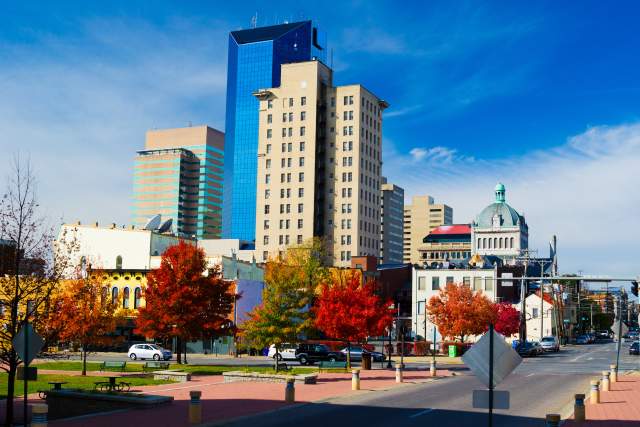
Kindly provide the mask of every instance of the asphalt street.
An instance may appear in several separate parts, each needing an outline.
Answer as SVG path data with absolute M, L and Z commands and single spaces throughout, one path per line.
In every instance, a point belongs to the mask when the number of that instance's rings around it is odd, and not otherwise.
M 320 426 L 324 427 L 331 422 L 339 422 L 344 425 L 393 426 L 443 425 L 475 427 L 486 424 L 488 415 L 486 410 L 472 408 L 472 391 L 484 387 L 469 370 L 460 370 L 458 376 L 424 384 L 410 385 L 377 392 L 362 392 L 354 396 L 331 399 L 325 402 L 308 404 L 230 422 L 225 425 L 232 426 Z M 510 410 L 495 410 L 494 426 L 541 426 L 547 413 L 567 413 L 575 393 L 587 392 L 590 379 L 608 368 L 615 359 L 615 343 L 564 347 L 560 353 L 527 359 L 496 389 L 510 391 Z M 639 369 L 640 357 L 628 355 L 628 345 L 623 344 L 621 355 L 621 369 Z

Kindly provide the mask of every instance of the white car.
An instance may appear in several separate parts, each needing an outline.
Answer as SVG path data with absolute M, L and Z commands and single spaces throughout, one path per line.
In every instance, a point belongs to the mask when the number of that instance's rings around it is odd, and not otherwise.
M 296 346 L 289 344 L 282 344 L 278 356 L 278 360 L 296 360 Z M 268 357 L 272 358 L 276 358 L 276 350 L 275 345 L 272 344 L 269 348 Z
M 158 346 L 154 344 L 136 344 L 129 347 L 128 355 L 131 360 L 142 359 L 152 359 L 157 361 L 162 360 L 170 360 L 172 357 L 172 353 L 171 351 Z

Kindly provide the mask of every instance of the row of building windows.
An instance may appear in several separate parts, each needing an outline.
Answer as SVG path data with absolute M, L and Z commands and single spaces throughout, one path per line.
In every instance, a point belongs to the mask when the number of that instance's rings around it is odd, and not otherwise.
M 477 245 L 478 249 L 510 249 L 514 248 L 514 244 L 515 242 L 514 237 L 510 237 L 500 238 L 495 237 L 493 238 L 477 238 Z
M 281 168 L 288 168 L 292 167 L 293 163 L 293 159 L 291 158 L 281 158 Z M 305 158 L 303 157 L 299 157 L 297 162 L 299 167 L 304 167 L 305 163 Z M 270 169 L 272 164 L 272 160 L 270 159 L 266 159 L 265 162 L 265 167 L 266 169 Z
M 279 222 L 279 229 L 289 229 L 291 224 L 289 219 L 280 219 Z M 270 220 L 264 220 L 263 227 L 266 230 L 270 229 Z M 303 226 L 303 219 L 297 219 L 297 228 L 302 230 Z M 269 244 L 266 238 L 264 244 Z M 266 235 L 265 238 L 267 237 Z
M 295 99 L 293 98 L 284 98 L 282 99 L 283 103 L 283 106 L 286 106 L 293 107 L 295 103 Z M 300 98 L 300 106 L 305 106 L 306 104 L 306 97 L 304 96 Z M 273 106 L 273 100 L 268 100 L 267 103 L 267 108 L 272 110 Z
M 281 151 L 282 153 L 287 152 L 292 152 L 293 148 L 293 143 L 288 142 L 290 143 L 282 143 L 281 146 Z M 299 142 L 299 151 L 304 152 L 305 150 L 305 143 L 306 142 L 303 141 Z M 272 145 L 267 143 L 266 148 L 266 153 L 269 154 L 272 152 Z
M 482 290 L 489 291 L 493 291 L 494 285 L 494 277 L 463 277 L 463 285 L 468 286 L 477 291 Z M 440 290 L 441 277 L 437 276 L 433 276 L 431 279 L 431 291 Z M 422 276 L 418 278 L 417 291 L 426 291 L 426 277 Z M 454 284 L 454 276 L 446 276 L 445 281 L 445 285 Z
M 290 198 L 291 196 L 291 189 L 287 188 L 288 189 L 281 189 L 280 192 L 280 198 Z M 265 189 L 264 192 L 264 197 L 265 199 L 269 199 L 271 195 L 271 189 Z M 304 197 L 304 188 L 298 188 L 298 197 L 300 198 Z
M 281 245 L 288 245 L 291 243 L 289 235 L 279 235 L 278 238 L 278 243 Z M 263 238 L 263 243 L 264 245 L 268 245 L 270 244 L 270 240 L 269 236 L 265 235 Z M 297 235 L 296 238 L 296 243 L 298 244 L 302 244 L 303 240 L 303 236 L 301 235 Z M 263 253 L 264 259 L 266 259 L 266 257 Z
M 281 173 L 280 180 L 281 183 L 287 182 L 288 183 L 292 182 L 292 174 L 290 173 Z M 265 184 L 270 184 L 271 182 L 271 174 L 265 174 Z M 304 182 L 304 172 L 299 172 L 298 175 L 298 182 Z
M 122 295 L 122 308 L 126 309 L 130 308 L 130 287 L 124 287 Z M 141 300 L 141 287 L 136 287 L 134 291 L 133 308 L 137 310 L 140 306 Z M 119 304 L 119 290 L 116 286 L 111 289 L 111 302 L 114 306 Z M 102 296 L 105 300 L 108 294 L 108 289 L 105 285 L 102 290 Z

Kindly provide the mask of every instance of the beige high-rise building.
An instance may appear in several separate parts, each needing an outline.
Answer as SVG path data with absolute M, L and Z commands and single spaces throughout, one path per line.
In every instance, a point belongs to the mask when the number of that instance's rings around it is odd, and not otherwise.
M 319 60 L 281 65 L 281 87 L 258 90 L 254 95 L 260 100 L 259 125 L 256 230 L 256 258 L 260 260 L 279 255 L 288 246 L 301 243 L 313 237 L 322 237 L 326 241 L 328 258 L 335 266 L 350 266 L 352 256 L 363 255 L 378 256 L 380 249 L 380 199 L 382 112 L 388 104 L 360 85 L 332 86 L 332 70 Z
M 419 249 L 423 243 L 423 239 L 435 228 L 444 225 L 451 225 L 453 220 L 453 212 L 452 208 L 444 204 L 435 204 L 434 199 L 430 196 L 413 196 L 411 204 L 405 204 L 404 209 L 404 230 L 403 253 L 403 262 L 408 263 L 421 263 Z

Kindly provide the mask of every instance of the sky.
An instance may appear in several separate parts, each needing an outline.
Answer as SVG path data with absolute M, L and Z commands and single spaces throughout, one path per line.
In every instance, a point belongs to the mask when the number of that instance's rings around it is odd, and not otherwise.
M 454 208 L 454 222 L 469 223 L 494 198 L 493 189 L 497 181 L 506 184 L 508 202 L 527 218 L 531 247 L 546 257 L 551 236 L 558 235 L 559 271 L 599 275 L 640 275 L 640 190 L 640 37 L 636 29 L 640 5 L 634 2 L 448 2 L 374 1 L 304 2 L 116 1 L 11 2 L 3 5 L 0 27 L 0 175 L 8 175 L 12 155 L 30 159 L 37 173 L 40 204 L 52 220 L 129 224 L 132 195 L 132 168 L 136 151 L 143 148 L 145 130 L 203 124 L 224 130 L 228 31 L 249 27 L 255 14 L 259 26 L 311 18 L 327 33 L 335 84 L 360 83 L 391 104 L 383 120 L 383 174 L 405 190 L 406 197 L 428 194 Z

